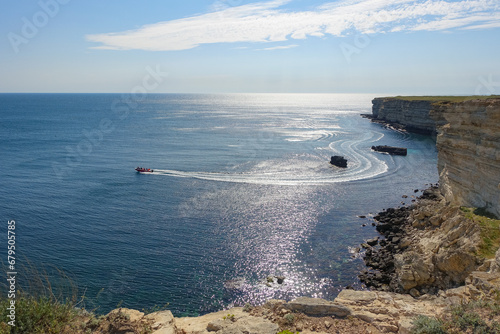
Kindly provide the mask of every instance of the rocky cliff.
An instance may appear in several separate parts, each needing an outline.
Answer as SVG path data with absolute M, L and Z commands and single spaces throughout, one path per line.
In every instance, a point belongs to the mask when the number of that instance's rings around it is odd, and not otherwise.
M 440 190 L 448 201 L 461 205 L 479 207 L 483 207 L 500 217 L 500 99 L 489 99 L 487 100 L 474 100 L 457 103 L 441 103 L 433 105 L 430 115 L 435 121 L 446 124 L 438 129 L 439 134 L 437 138 L 438 158 L 438 168 L 440 175 Z
M 468 206 L 483 207 L 500 217 L 500 98 L 464 98 L 441 98 L 377 98 L 373 100 L 372 119 L 376 121 L 400 126 L 409 131 L 431 134 L 438 133 L 437 139 L 438 155 L 438 168 L 440 175 L 440 188 L 446 199 L 454 204 Z
M 373 106 L 372 109 L 373 119 L 381 122 L 385 122 L 394 125 L 398 125 L 407 130 L 413 132 L 427 134 L 436 134 L 437 125 L 436 120 L 432 119 L 429 115 L 432 108 L 432 102 L 427 100 L 406 100 L 395 98 L 375 98 L 372 102 Z

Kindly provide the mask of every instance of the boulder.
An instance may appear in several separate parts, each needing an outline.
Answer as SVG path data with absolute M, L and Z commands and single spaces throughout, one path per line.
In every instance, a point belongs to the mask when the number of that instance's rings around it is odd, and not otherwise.
M 208 314 L 197 317 L 183 317 L 175 319 L 175 324 L 177 329 L 177 333 L 200 334 L 208 334 L 212 333 L 223 334 L 241 334 L 245 333 L 254 334 L 273 334 L 277 333 L 279 329 L 278 325 L 265 318 L 251 316 L 248 312 L 244 312 L 242 307 L 236 307 L 231 309 Z M 283 301 L 274 300 L 270 302 L 274 305 L 284 302 Z M 233 316 L 229 319 L 227 317 L 228 313 Z
M 294 312 L 300 312 L 308 315 L 315 316 L 330 316 L 345 317 L 351 314 L 351 311 L 346 307 L 323 299 L 306 297 L 300 297 L 292 301 L 291 301 L 284 306 Z
M 372 150 L 377 151 L 375 152 L 387 153 L 393 155 L 397 155 L 406 156 L 407 154 L 407 150 L 406 148 L 387 146 L 388 145 L 384 145 L 380 146 L 372 146 Z
M 379 237 L 374 237 L 376 238 L 369 239 L 365 242 L 370 246 L 374 246 L 377 245 L 379 241 Z
M 173 334 L 177 333 L 175 325 L 175 320 L 170 310 L 164 310 L 166 311 L 161 311 L 149 314 L 143 318 L 150 321 L 150 325 L 152 330 L 153 330 L 152 334 Z
M 347 168 L 347 159 L 346 159 L 342 156 L 332 156 L 331 159 L 330 163 L 335 166 L 343 168 Z

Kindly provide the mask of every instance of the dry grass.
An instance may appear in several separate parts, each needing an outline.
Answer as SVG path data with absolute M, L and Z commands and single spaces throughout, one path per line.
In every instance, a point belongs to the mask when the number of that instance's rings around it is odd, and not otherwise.
M 409 101 L 420 101 L 441 102 L 462 102 L 470 100 L 484 100 L 496 98 L 500 98 L 500 95 L 476 95 L 472 96 L 402 96 L 388 97 L 389 99 L 393 99 Z

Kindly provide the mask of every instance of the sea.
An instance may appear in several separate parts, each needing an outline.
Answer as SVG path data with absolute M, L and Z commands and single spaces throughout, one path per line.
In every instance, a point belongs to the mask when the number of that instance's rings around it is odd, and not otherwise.
M 407 205 L 430 184 L 438 181 L 437 154 L 434 138 L 387 129 L 360 116 L 371 111 L 371 94 L 0 94 L 0 147 L 1 153 L 0 228 L 2 269 L 7 270 L 7 227 L 9 221 L 16 221 L 16 270 L 19 276 L 18 289 L 28 291 L 37 274 L 50 280 L 52 290 L 70 281 L 83 305 L 103 314 L 119 306 L 141 310 L 167 306 L 176 316 L 194 316 L 248 303 L 260 304 L 271 298 L 289 300 L 303 295 L 333 300 L 344 287 L 364 288 L 356 276 L 364 266 L 358 247 L 364 240 L 377 236 L 372 217 L 385 208 Z M 408 147 L 408 156 L 394 156 L 373 152 L 371 145 L 388 145 Z M 347 169 L 329 164 L 332 155 L 344 156 L 348 161 Z M 139 173 L 134 170 L 137 166 L 154 169 L 152 173 Z

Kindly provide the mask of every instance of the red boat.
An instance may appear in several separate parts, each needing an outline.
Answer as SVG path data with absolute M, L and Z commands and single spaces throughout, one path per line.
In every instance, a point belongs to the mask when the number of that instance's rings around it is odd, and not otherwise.
M 135 170 L 138 172 L 142 173 L 146 173 L 148 172 L 152 173 L 154 170 L 152 169 L 140 167 L 137 167 Z

